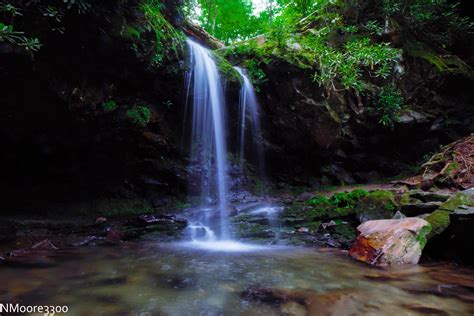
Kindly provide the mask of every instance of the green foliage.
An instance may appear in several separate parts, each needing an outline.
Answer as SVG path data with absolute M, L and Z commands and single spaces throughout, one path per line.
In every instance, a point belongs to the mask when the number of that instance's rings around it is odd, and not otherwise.
M 255 35 L 259 29 L 257 18 L 252 13 L 252 0 L 196 0 L 201 9 L 201 15 L 194 17 L 199 20 L 204 29 L 221 40 L 228 44 L 237 39 L 246 39 Z
M 220 72 L 223 75 L 228 79 L 232 81 L 239 82 L 240 82 L 241 78 L 239 74 L 228 60 L 223 57 L 223 53 L 219 51 L 214 51 L 213 54 L 215 61 Z
M 75 8 L 76 9 L 78 13 L 82 14 L 87 12 L 87 11 L 91 9 L 91 5 L 89 4 L 87 0 L 63 0 L 64 4 L 66 5 L 67 9 Z
M 314 75 L 313 79 L 321 85 L 329 84 L 335 88 L 334 80 L 339 79 L 345 89 L 353 88 L 357 91 L 365 91 L 366 85 L 363 79 L 365 72 L 371 77 L 378 77 L 385 78 L 389 76 L 392 70 L 393 64 L 400 54 L 399 50 L 390 47 L 388 43 L 381 43 L 375 44 L 368 38 L 355 39 L 346 43 L 342 49 L 335 48 L 328 46 L 319 38 L 315 38 L 313 41 L 309 40 L 305 42 L 306 48 L 312 50 L 316 58 L 319 62 L 319 70 Z
M 103 108 L 105 112 L 112 112 L 117 109 L 118 106 L 114 100 L 109 100 L 103 103 L 102 104 L 102 108 Z
M 440 72 L 459 74 L 472 78 L 474 78 L 474 75 L 472 70 L 463 60 L 458 57 L 454 55 L 450 55 L 442 54 L 438 53 L 431 48 L 427 45 L 417 41 L 413 39 L 406 42 L 404 46 L 404 50 L 411 56 L 420 58 L 425 60 L 434 66 Z
M 473 30 L 474 26 L 473 22 L 467 17 L 461 16 L 458 12 L 459 2 L 444 0 L 382 0 L 383 13 L 388 16 L 401 15 L 408 20 L 413 31 L 418 32 L 423 32 L 428 41 L 445 48 L 453 44 L 454 40 L 462 34 Z
M 124 25 L 121 32 L 121 36 L 122 36 L 129 39 L 135 40 L 139 40 L 141 36 L 142 31 L 139 27 L 135 27 L 131 25 Z
M 318 196 L 314 197 L 307 201 L 308 205 L 312 206 L 311 215 L 314 218 L 319 218 L 324 217 L 331 218 L 345 216 L 351 214 L 355 207 L 357 202 L 364 196 L 368 195 L 367 191 L 361 189 L 357 189 L 350 192 L 344 192 L 336 193 L 329 198 L 324 196 Z
M 1 11 L 8 13 L 12 16 L 14 17 L 17 16 L 22 16 L 21 9 L 20 9 L 9 3 L 1 2 L 0 3 L 0 12 L 3 12 Z
M 286 1 L 281 13 L 273 22 L 263 44 L 257 45 L 255 40 L 232 46 L 226 52 L 234 57 L 239 56 L 245 58 L 250 74 L 252 66 L 259 66 L 261 62 L 266 62 L 277 57 L 282 59 L 303 69 L 313 69 L 313 80 L 319 84 L 335 90 L 352 89 L 361 92 L 367 89 L 369 81 L 373 78 L 384 79 L 390 76 L 396 61 L 401 55 L 401 51 L 392 47 L 387 43 L 376 41 L 370 36 L 374 32 L 381 32 L 381 26 L 375 21 L 369 21 L 364 27 L 360 28 L 353 24 L 346 24 L 342 16 L 337 12 L 338 8 L 329 1 L 314 2 L 311 6 L 313 12 L 301 20 L 301 12 L 297 12 L 291 1 Z M 253 77 L 257 84 L 264 73 L 254 73 Z
M 166 19 L 161 12 L 163 5 L 159 0 L 144 0 L 141 5 L 141 8 L 148 24 L 148 30 L 154 32 L 156 36 L 156 49 L 155 54 L 152 60 L 153 65 L 157 66 L 161 66 L 166 58 L 173 56 L 178 60 L 183 49 L 184 36 L 181 32 L 176 30 Z M 132 29 L 132 35 L 129 31 L 130 36 L 136 36 L 137 34 Z
M 383 27 L 378 21 L 374 20 L 370 20 L 364 25 L 364 29 L 368 32 L 373 35 L 381 35 L 383 31 Z
M 402 96 L 395 86 L 391 85 L 388 85 L 381 88 L 378 94 L 373 110 L 380 116 L 379 123 L 387 127 L 392 127 L 397 120 L 400 112 L 404 104 L 404 100 Z
M 126 114 L 133 123 L 137 125 L 142 127 L 146 126 L 149 122 L 151 118 L 151 111 L 148 106 L 144 105 L 139 105 L 127 110 Z
M 246 60 L 244 64 L 244 66 L 247 70 L 249 76 L 254 86 L 255 91 L 258 92 L 260 91 L 260 86 L 268 81 L 268 79 L 266 75 L 262 69 L 260 68 L 261 62 L 254 60 Z
M 14 31 L 13 26 L 4 24 L 0 22 L 0 42 L 8 42 L 12 44 L 23 48 L 27 51 L 35 52 L 39 50 L 42 46 L 37 38 L 31 38 L 25 37 L 23 32 Z

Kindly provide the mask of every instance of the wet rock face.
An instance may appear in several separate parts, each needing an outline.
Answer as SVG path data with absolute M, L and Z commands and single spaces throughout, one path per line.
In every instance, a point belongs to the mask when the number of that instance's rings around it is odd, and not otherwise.
M 406 167 L 418 161 L 427 153 L 437 150 L 440 144 L 446 144 L 473 132 L 474 113 L 471 106 L 474 96 L 466 87 L 472 85 L 472 79 L 461 76 L 455 78 L 436 71 L 436 67 L 414 56 L 402 60 L 400 66 L 407 71 L 400 79 L 398 83 L 409 108 L 401 113 L 392 129 L 382 127 L 375 114 L 369 110 L 373 101 L 370 96 L 362 97 L 347 91 L 337 91 L 333 88 L 319 87 L 311 78 L 311 70 L 301 68 L 282 58 L 275 58 L 261 67 L 269 80 L 260 87 L 259 98 L 262 111 L 262 125 L 266 141 L 266 149 L 271 161 L 270 166 L 273 172 L 303 175 L 313 174 L 328 177 L 333 183 L 366 182 L 374 179 L 397 174 L 406 171 Z M 464 152 L 464 157 L 470 157 L 469 152 Z
M 424 220 L 419 218 L 405 218 L 396 220 L 378 220 L 365 222 L 358 227 L 359 235 L 355 243 L 350 250 L 350 255 L 356 259 L 374 265 L 384 266 L 394 264 L 416 264 L 419 260 L 423 249 L 426 243 L 426 235 L 431 229 L 430 224 Z
M 45 209 L 39 202 L 71 198 L 76 193 L 83 198 L 85 193 L 101 192 L 122 185 L 125 180 L 156 191 L 177 184 L 179 159 L 168 159 L 175 163 L 166 165 L 166 159 L 176 155 L 175 137 L 180 134 L 179 121 L 180 111 L 176 109 L 183 100 L 178 92 L 182 87 L 182 74 L 177 61 L 167 63 L 166 69 L 152 66 L 150 60 L 155 51 L 156 38 L 152 31 L 141 32 L 139 44 L 124 36 L 122 31 L 133 25 L 139 29 L 147 29 L 137 1 L 111 2 L 107 1 L 91 3 L 92 9 L 82 14 L 77 14 L 71 10 L 67 11 L 62 19 L 64 34 L 55 33 L 39 4 L 23 4 L 17 1 L 23 15 L 20 29 L 27 34 L 34 34 L 39 37 L 42 47 L 32 55 L 17 51 L 2 49 L 9 45 L 2 42 L 0 48 L 0 80 L 3 84 L 0 88 L 0 138 L 5 149 L 0 161 L 0 170 L 4 180 L 0 185 L 0 189 L 8 198 L 6 208 L 20 208 L 19 204 L 33 200 L 33 206 Z M 135 126 L 127 115 L 127 110 L 138 103 L 149 105 L 152 116 L 147 127 Z M 115 103 L 115 108 L 107 111 L 102 104 L 112 99 Z M 161 180 L 152 183 L 139 178 Z M 165 104 L 174 104 L 168 108 Z

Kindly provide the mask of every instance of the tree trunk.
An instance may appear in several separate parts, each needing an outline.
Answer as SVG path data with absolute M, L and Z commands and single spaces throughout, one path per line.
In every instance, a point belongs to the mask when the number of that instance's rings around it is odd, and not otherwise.
M 190 21 L 186 20 L 183 25 L 182 28 L 183 32 L 184 32 L 188 35 L 194 38 L 210 47 L 212 49 L 218 49 L 223 48 L 225 47 L 224 43 L 220 41 L 216 38 L 207 32 L 200 26 Z

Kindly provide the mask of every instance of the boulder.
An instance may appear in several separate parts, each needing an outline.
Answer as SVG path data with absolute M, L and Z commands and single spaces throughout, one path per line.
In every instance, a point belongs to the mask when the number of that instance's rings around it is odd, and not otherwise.
M 395 202 L 393 193 L 389 191 L 383 190 L 377 190 L 371 192 L 360 200 L 355 207 L 355 212 L 361 223 L 371 220 L 386 219 L 392 218 L 397 210 L 397 207 Z
M 443 192 L 433 192 L 418 190 L 414 190 L 409 193 L 410 197 L 421 201 L 426 203 L 427 202 L 446 202 L 451 196 L 451 194 Z
M 438 209 L 425 218 L 431 224 L 433 228 L 431 232 L 428 236 L 428 240 L 429 239 L 444 232 L 448 228 L 450 224 L 450 214 L 457 211 L 461 212 L 465 209 L 474 207 L 474 187 L 457 193 L 445 202 L 440 205 Z
M 384 266 L 394 264 L 416 264 L 419 260 L 423 249 L 426 243 L 426 235 L 431 231 L 431 225 L 426 221 L 420 218 L 405 218 L 401 219 L 381 220 L 368 221 L 358 226 L 359 235 L 349 252 L 352 257 L 356 259 L 373 265 Z
M 430 239 L 435 236 L 440 234 L 447 229 L 450 223 L 450 216 L 449 216 L 451 212 L 449 211 L 439 209 L 435 211 L 426 217 L 425 216 L 425 220 L 429 222 L 431 224 L 432 228 L 431 232 L 427 235 L 427 238 Z
M 467 263 L 474 263 L 474 251 L 466 251 L 466 245 L 474 245 L 474 236 L 473 232 L 474 224 L 474 207 L 467 207 L 458 209 L 450 214 L 450 230 L 452 233 L 450 240 L 452 244 L 454 249 L 456 249 L 457 258 Z
M 461 206 L 465 206 L 474 207 L 474 188 L 472 188 L 459 192 L 445 202 L 440 207 L 441 210 L 451 211 L 455 211 L 457 209 Z
M 436 210 L 440 207 L 441 203 L 442 202 L 431 201 L 429 202 L 418 202 L 403 204 L 401 206 L 401 212 L 406 215 L 409 216 L 418 216 L 423 214 L 430 213 Z

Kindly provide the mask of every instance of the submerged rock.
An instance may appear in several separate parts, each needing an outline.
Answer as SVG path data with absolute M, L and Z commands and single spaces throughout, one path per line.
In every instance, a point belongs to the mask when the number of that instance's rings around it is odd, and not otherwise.
M 425 220 L 418 218 L 404 218 L 395 220 L 380 220 L 368 221 L 362 224 L 357 228 L 360 233 L 350 251 L 350 255 L 356 259 L 370 264 L 383 266 L 393 264 L 416 264 L 419 260 L 423 249 L 426 243 L 426 235 L 431 231 L 431 225 Z

